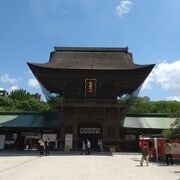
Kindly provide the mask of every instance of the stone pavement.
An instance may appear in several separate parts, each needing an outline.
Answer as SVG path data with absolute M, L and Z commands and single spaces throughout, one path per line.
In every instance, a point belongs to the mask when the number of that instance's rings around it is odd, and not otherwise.
M 79 155 L 79 153 L 68 154 L 55 152 L 50 156 L 39 157 L 37 153 L 0 153 L 0 180 L 180 180 L 180 165 L 178 162 L 173 166 L 167 166 L 163 163 L 150 163 L 148 167 L 146 166 L 141 167 L 139 162 L 141 155 L 137 153 L 117 153 L 112 155 L 110 154 L 105 154 Z

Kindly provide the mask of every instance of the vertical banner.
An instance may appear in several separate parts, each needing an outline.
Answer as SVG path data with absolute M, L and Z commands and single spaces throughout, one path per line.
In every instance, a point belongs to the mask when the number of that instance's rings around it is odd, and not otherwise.
M 0 149 L 4 149 L 5 137 L 4 133 L 3 135 L 2 133 L 0 136 Z
M 158 144 L 156 136 L 154 139 L 154 145 L 156 157 L 156 161 L 158 161 Z
M 96 79 L 92 79 L 86 78 L 85 81 L 85 95 L 88 96 L 95 96 L 96 94 L 96 82 L 97 84 Z
M 72 150 L 73 146 L 73 134 L 65 134 L 65 144 L 64 151 L 68 151 Z

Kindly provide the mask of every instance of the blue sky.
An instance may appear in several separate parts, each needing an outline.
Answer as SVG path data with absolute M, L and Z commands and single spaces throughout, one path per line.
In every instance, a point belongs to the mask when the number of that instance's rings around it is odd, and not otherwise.
M 153 0 L 149 1 L 141 0 L 0 0 L 0 80 L 0 87 L 10 91 L 13 89 L 22 88 L 33 93 L 41 91 L 33 76 L 30 72 L 26 62 L 47 62 L 49 58 L 49 54 L 53 49 L 54 46 L 85 46 L 108 47 L 129 47 L 129 51 L 133 53 L 134 62 L 138 64 L 146 64 L 157 63 L 153 71 L 144 84 L 140 94 L 142 96 L 148 96 L 153 100 L 164 100 L 173 99 L 180 100 L 180 7 L 180 0 Z

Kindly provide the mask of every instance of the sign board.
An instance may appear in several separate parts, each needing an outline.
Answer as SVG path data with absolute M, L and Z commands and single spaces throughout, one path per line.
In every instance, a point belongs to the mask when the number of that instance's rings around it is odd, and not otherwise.
M 70 151 L 73 147 L 73 134 L 65 134 L 65 144 L 64 151 Z
M 79 131 L 80 134 L 100 134 L 101 132 L 101 128 L 80 128 Z
M 94 79 L 85 78 L 85 95 L 88 96 L 95 96 L 96 94 L 96 81 L 98 80 Z
M 3 135 L 2 133 L 0 136 L 0 149 L 4 149 L 5 137 L 4 133 Z
M 22 132 L 22 135 L 26 137 L 26 139 L 40 139 L 41 138 L 41 134 L 37 132 Z
M 5 141 L 5 144 L 9 145 L 14 144 L 14 141 Z
M 49 138 L 50 143 L 51 142 L 55 142 L 57 139 L 57 134 L 51 134 L 53 133 L 50 134 L 46 133 L 48 134 L 43 134 L 42 140 L 43 139 L 45 141 Z

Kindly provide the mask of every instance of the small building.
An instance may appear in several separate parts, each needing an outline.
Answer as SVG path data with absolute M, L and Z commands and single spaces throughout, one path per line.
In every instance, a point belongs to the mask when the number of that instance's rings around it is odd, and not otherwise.
M 152 136 L 157 137 L 161 136 L 162 130 L 168 129 L 170 128 L 172 123 L 174 123 L 176 118 L 170 117 L 170 115 L 165 113 L 147 113 L 143 114 L 127 114 L 123 126 L 123 131 L 124 129 L 123 136 L 121 146 L 123 150 L 124 151 L 129 150 L 133 151 L 138 149 L 139 147 L 138 140 L 139 142 L 139 136 Z
M 2 89 L 0 89 L 0 96 L 4 96 L 3 97 L 8 95 L 8 92 L 6 90 Z
M 58 150 L 65 150 L 61 147 L 64 142 L 65 144 L 64 139 L 62 143 L 61 133 L 62 134 L 61 127 L 62 129 L 61 121 L 58 115 L 53 113 L 33 112 L 0 112 L 0 149 L 11 150 L 9 149 L 20 150 L 29 149 L 34 150 L 32 149 L 37 149 L 39 145 L 38 140 L 42 137 L 45 141 L 48 136 L 50 140 L 51 149 Z M 169 129 L 171 124 L 175 121 L 175 118 L 170 118 L 168 114 L 127 114 L 124 121 L 120 135 L 119 148 L 120 151 L 138 151 L 139 148 L 138 143 L 138 139 L 140 135 L 145 135 L 154 134 L 152 135 L 161 134 L 162 129 Z M 98 134 L 99 129 L 87 129 L 87 131 L 94 131 Z M 85 129 L 81 129 L 81 131 L 86 131 Z M 110 149 L 105 149 L 103 150 L 107 151 Z
M 57 149 L 58 147 L 57 140 L 58 142 L 60 127 L 60 119 L 53 113 L 30 112 L 0 112 L 0 149 L 10 150 L 23 150 L 28 147 L 28 149 L 37 149 L 39 144 L 38 145 L 38 140 L 42 137 L 45 141 L 49 136 L 50 140 L 50 144 L 52 149 Z

